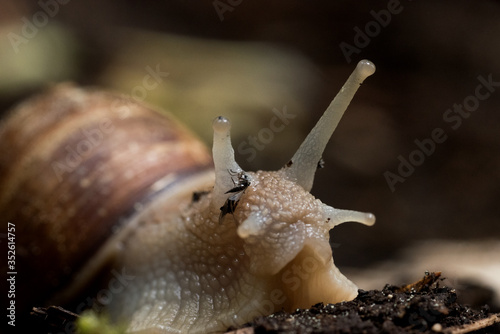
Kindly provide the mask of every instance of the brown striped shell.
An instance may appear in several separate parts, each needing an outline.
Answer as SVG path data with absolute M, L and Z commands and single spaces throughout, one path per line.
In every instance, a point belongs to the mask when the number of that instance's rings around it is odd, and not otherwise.
M 63 83 L 52 88 L 46 93 L 26 101 L 13 110 L 0 127 L 0 210 L 3 222 L 2 229 L 6 229 L 7 221 L 15 224 L 17 239 L 17 306 L 20 310 L 39 304 L 65 286 L 84 264 L 97 252 L 110 236 L 120 230 L 120 226 L 144 204 L 167 187 L 201 171 L 210 170 L 213 165 L 211 157 L 205 146 L 183 126 L 165 114 L 161 115 L 149 107 L 120 96 L 96 90 L 85 90 Z

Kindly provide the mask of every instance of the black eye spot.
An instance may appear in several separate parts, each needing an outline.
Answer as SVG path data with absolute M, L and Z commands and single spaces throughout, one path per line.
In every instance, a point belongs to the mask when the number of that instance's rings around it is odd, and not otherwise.
M 210 192 L 206 191 L 200 191 L 198 192 L 194 192 L 192 196 L 192 201 L 193 203 L 198 202 L 201 198 L 202 197 Z
M 286 167 L 291 167 L 293 165 L 293 161 L 291 159 L 286 165 Z

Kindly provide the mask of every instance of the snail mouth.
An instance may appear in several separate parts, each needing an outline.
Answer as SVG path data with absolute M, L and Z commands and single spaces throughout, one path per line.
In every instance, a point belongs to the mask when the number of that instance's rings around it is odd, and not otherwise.
M 321 239 L 313 239 L 305 242 L 304 247 L 301 253 L 303 253 L 309 257 L 312 257 L 319 264 L 324 266 L 331 262 L 333 263 L 332 250 L 330 245 L 328 241 Z
M 292 261 L 285 266 L 280 273 L 283 286 L 286 290 L 287 302 L 289 310 L 292 311 L 297 308 L 308 308 L 317 303 L 335 303 L 354 299 L 357 295 L 357 289 L 356 285 L 346 278 L 335 266 L 333 261 L 331 248 L 327 241 L 319 240 L 315 240 L 312 242 L 306 243 L 303 248 Z

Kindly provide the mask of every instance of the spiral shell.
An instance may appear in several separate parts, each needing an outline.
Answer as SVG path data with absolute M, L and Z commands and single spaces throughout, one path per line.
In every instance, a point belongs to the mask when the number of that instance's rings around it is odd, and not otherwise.
M 165 114 L 161 115 L 149 107 L 126 98 L 96 90 L 84 90 L 68 84 L 61 84 L 52 88 L 46 93 L 26 101 L 13 110 L 1 126 L 0 143 L 0 209 L 3 219 L 15 224 L 18 238 L 17 255 L 17 271 L 24 274 L 17 277 L 17 306 L 22 310 L 41 302 L 69 283 L 78 270 L 101 249 L 111 235 L 116 234 L 121 228 L 142 206 L 167 188 L 197 173 L 211 170 L 213 162 L 205 146 L 183 126 Z

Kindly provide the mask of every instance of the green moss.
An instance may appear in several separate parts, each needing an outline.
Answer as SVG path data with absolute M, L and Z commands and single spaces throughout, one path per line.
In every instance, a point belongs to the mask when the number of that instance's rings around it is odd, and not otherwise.
M 79 318 L 77 322 L 77 333 L 82 334 L 121 334 L 126 332 L 126 326 L 120 325 L 112 324 L 108 316 L 103 315 L 99 315 L 92 311 L 85 311 Z

